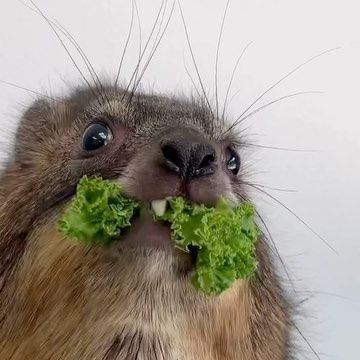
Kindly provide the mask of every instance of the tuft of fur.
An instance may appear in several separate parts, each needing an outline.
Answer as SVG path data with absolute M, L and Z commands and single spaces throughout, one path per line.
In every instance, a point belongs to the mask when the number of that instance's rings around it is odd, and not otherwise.
M 77 359 L 106 360 L 137 359 L 212 360 L 233 359 L 256 360 L 283 360 L 289 357 L 290 309 L 278 279 L 266 239 L 262 236 L 257 245 L 259 266 L 256 278 L 250 281 L 240 280 L 218 297 L 207 297 L 193 289 L 189 282 L 189 260 L 174 253 L 158 249 L 128 248 L 119 243 L 107 248 L 89 248 L 65 238 L 57 231 L 56 222 L 74 192 L 77 183 L 84 174 L 101 176 L 121 181 L 128 193 L 147 200 L 150 190 L 161 196 L 159 188 L 168 186 L 151 173 L 158 148 L 154 145 L 173 128 L 186 128 L 200 132 L 221 151 L 221 143 L 240 143 L 235 134 L 222 135 L 222 124 L 213 119 L 205 108 L 193 102 L 153 95 L 136 94 L 129 103 L 129 94 L 115 88 L 106 88 L 109 101 L 101 101 L 93 96 L 93 91 L 79 89 L 68 97 L 56 102 L 41 100 L 32 105 L 22 118 L 17 132 L 14 159 L 6 168 L 0 179 L 0 358 L 16 360 L 37 359 Z M 94 120 L 110 122 L 114 135 L 114 145 L 94 157 L 88 158 L 80 150 L 81 137 L 86 126 Z M 239 198 L 247 197 L 241 186 L 241 176 L 231 181 L 219 171 L 219 175 L 201 184 L 216 192 Z

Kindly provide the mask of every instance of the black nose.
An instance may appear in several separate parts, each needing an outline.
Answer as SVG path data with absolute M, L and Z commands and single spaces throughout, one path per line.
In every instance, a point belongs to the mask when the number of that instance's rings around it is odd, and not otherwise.
M 178 174 L 182 178 L 191 179 L 195 177 L 210 175 L 215 172 L 215 148 L 199 137 L 188 136 L 184 135 L 175 139 L 174 138 L 163 142 L 161 149 L 163 157 L 163 165 L 170 170 Z

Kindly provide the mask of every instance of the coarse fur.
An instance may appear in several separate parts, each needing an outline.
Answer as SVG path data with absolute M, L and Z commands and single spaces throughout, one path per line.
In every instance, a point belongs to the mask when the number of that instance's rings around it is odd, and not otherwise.
M 188 280 L 192 264 L 187 256 L 168 249 L 125 245 L 118 241 L 108 248 L 88 247 L 64 237 L 57 229 L 57 220 L 68 204 L 81 177 L 98 175 L 121 183 L 128 194 L 145 201 L 161 198 L 179 192 L 177 175 L 167 173 L 155 162 L 159 155 L 159 145 L 163 139 L 183 131 L 188 136 L 200 136 L 217 150 L 217 170 L 214 176 L 193 180 L 188 192 L 192 201 L 212 202 L 221 195 L 241 201 L 249 199 L 242 185 L 242 174 L 230 176 L 223 167 L 224 152 L 227 146 L 242 147 L 241 139 L 232 131 L 225 134 L 225 124 L 213 118 L 208 109 L 199 102 L 148 94 L 131 94 L 120 88 L 108 86 L 104 90 L 107 99 L 95 96 L 96 89 L 77 89 L 67 97 L 55 100 L 38 100 L 24 113 L 17 131 L 14 153 L 0 179 L 0 360 L 61 359 L 121 360 L 126 359 L 205 360 L 237 359 L 242 360 L 289 360 L 291 317 L 291 309 L 278 279 L 267 240 L 262 235 L 257 243 L 258 270 L 255 279 L 239 280 L 220 296 L 205 296 L 193 288 Z M 81 141 L 84 130 L 94 121 L 104 122 L 110 127 L 114 136 L 112 144 L 90 156 L 81 150 Z

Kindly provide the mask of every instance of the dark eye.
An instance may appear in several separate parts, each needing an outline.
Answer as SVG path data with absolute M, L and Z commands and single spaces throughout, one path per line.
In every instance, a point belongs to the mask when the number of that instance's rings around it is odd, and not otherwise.
M 112 133 L 108 126 L 104 124 L 100 123 L 92 123 L 85 131 L 83 137 L 83 141 L 82 145 L 84 150 L 89 151 L 93 151 L 98 149 L 108 144 L 113 138 Z
M 240 169 L 241 163 L 239 155 L 234 149 L 230 148 L 227 149 L 226 163 L 227 169 L 233 173 L 235 175 L 237 175 Z

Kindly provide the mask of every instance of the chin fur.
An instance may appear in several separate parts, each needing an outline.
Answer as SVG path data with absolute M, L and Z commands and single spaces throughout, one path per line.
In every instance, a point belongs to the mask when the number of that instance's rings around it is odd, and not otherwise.
M 208 297 L 193 289 L 189 281 L 189 262 L 163 250 L 118 248 L 89 248 L 63 237 L 56 229 L 56 222 L 53 218 L 48 224 L 41 225 L 29 235 L 28 244 L 21 261 L 17 264 L 11 284 L 1 298 L 2 318 L 0 353 L 1 359 L 145 359 L 238 359 L 241 353 L 243 359 L 283 359 L 284 345 L 280 341 L 286 328 L 284 314 L 278 303 L 271 304 L 268 309 L 262 308 L 251 283 L 243 281 L 236 282 L 233 287 L 217 297 Z M 274 325 L 266 322 L 262 325 L 266 327 L 276 326 L 267 334 L 255 329 L 255 320 L 262 317 L 261 311 L 275 311 Z M 254 336 L 264 336 L 263 346 L 254 348 L 252 341 Z

